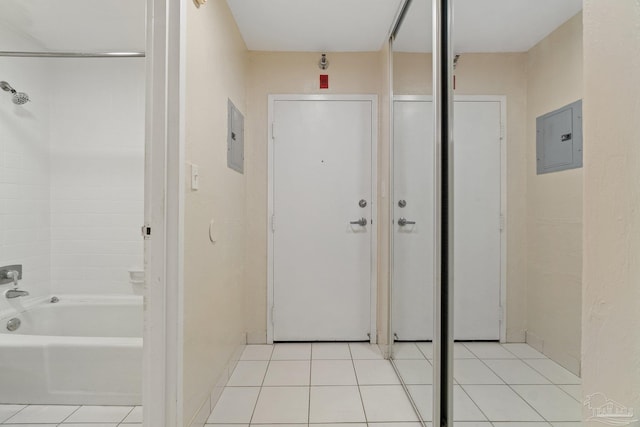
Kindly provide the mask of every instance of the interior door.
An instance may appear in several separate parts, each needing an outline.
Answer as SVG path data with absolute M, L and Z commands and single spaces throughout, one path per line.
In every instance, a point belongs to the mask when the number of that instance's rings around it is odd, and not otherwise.
M 454 337 L 458 340 L 498 340 L 500 336 L 500 220 L 501 186 L 500 136 L 501 122 L 500 103 L 493 101 L 455 101 L 454 106 L 454 199 L 455 203 L 454 234 Z M 394 288 L 393 304 L 394 330 L 398 340 L 414 341 L 431 340 L 433 336 L 433 295 L 434 167 L 432 115 L 432 101 L 394 101 L 394 234 L 393 238 Z
M 304 100 L 275 100 L 273 109 L 273 280 L 273 341 L 340 341 L 369 340 L 371 316 L 372 208 L 372 158 L 374 106 L 372 101 Z

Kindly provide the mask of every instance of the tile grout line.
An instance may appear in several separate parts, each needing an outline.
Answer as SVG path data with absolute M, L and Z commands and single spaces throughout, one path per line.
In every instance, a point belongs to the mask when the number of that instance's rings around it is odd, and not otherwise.
M 525 399 L 509 384 L 505 382 L 506 386 L 511 390 L 522 400 L 537 414 L 545 421 L 549 423 L 551 423 L 544 416 Z M 492 370 L 490 366 L 485 363 L 483 359 L 479 359 L 481 362 L 483 364 L 492 372 L 500 378 L 501 378 L 496 372 Z M 517 355 L 514 354 L 518 360 L 520 360 Z M 507 351 L 509 350 L 504 349 Z
M 3 421 L 0 425 L 8 424 L 7 421 L 19 414 L 21 412 L 25 410 L 28 406 L 33 406 L 31 405 L 25 404 L 27 405 L 22 405 L 23 407 L 13 414 L 11 415 Z M 19 405 L 18 405 L 16 406 L 21 406 Z
M 273 344 L 269 358 L 267 362 L 267 366 L 260 386 L 259 387 L 258 395 L 257 395 L 255 403 L 254 403 L 252 412 L 248 425 L 251 426 L 260 397 L 261 396 L 264 385 L 266 378 L 272 359 L 276 346 L 277 345 Z
M 310 349 L 309 370 L 309 382 L 308 401 L 307 422 L 307 426 L 311 425 L 310 424 L 310 418 L 311 396 L 312 377 L 313 351 L 313 343 L 310 344 Z
M 360 397 L 360 401 L 362 408 L 363 413 L 367 426 L 369 425 L 363 397 L 362 398 L 362 393 L 360 385 L 360 383 L 355 365 L 355 361 L 353 357 L 353 353 L 351 347 L 351 343 L 347 344 L 349 351 L 350 355 L 352 364 L 352 367 L 354 371 L 354 376 L 356 380 L 356 384 L 358 389 L 358 393 Z

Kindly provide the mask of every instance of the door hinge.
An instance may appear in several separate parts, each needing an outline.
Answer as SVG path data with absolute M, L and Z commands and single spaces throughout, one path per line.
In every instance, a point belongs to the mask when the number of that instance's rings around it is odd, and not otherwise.
M 276 225 L 275 224 L 275 215 L 272 215 L 271 218 L 271 226 L 272 232 L 275 232 Z
M 505 218 L 503 214 L 500 215 L 499 223 L 499 227 L 500 231 L 503 231 L 505 228 Z
M 150 239 L 151 237 L 151 228 L 150 226 L 145 224 L 141 228 L 141 233 L 144 239 Z

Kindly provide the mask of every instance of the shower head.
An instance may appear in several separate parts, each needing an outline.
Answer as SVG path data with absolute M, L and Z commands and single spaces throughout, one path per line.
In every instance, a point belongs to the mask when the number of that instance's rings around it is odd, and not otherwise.
M 18 92 L 5 81 L 0 81 L 0 88 L 4 90 L 13 94 L 13 103 L 17 105 L 23 105 L 29 101 L 29 97 L 26 93 L 22 92 Z

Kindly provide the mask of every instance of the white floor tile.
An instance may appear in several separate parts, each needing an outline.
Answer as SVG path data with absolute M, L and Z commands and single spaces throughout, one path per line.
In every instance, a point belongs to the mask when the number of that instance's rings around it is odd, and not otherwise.
M 525 362 L 548 379 L 555 384 L 581 384 L 581 379 L 555 362 L 549 359 L 526 359 Z
M 384 360 L 381 352 L 378 346 L 374 344 L 364 343 L 350 343 L 349 345 L 351 353 L 353 359 L 380 359 Z
M 130 413 L 133 407 L 119 406 L 82 406 L 64 421 L 67 423 L 118 423 L 123 421 L 126 416 Z
M 433 384 L 433 366 L 428 361 L 423 359 L 424 360 L 395 360 L 394 362 L 397 368 L 400 373 L 405 384 Z
M 543 421 L 543 419 L 520 397 L 508 386 L 504 385 L 467 385 L 462 387 L 484 414 L 488 417 L 490 421 Z
M 118 426 L 120 427 L 142 427 L 142 423 L 126 423 L 128 424 L 123 423 Z M 234 427 L 243 427 L 240 425 L 234 425 Z M 93 426 L 90 425 L 90 427 L 95 427 L 95 425 Z M 68 427 L 72 427 L 71 425 Z M 64 424 L 63 425 L 64 427 Z
M 484 359 L 513 359 L 517 358 L 514 354 L 508 351 L 504 348 L 498 343 L 482 342 L 472 342 L 470 343 L 466 343 L 464 344 L 473 354 L 479 358 Z
M 276 344 L 273 351 L 271 358 L 273 360 L 310 360 L 311 356 L 311 344 L 305 343 L 288 343 L 286 344 Z
M 516 385 L 512 388 L 548 421 L 580 421 L 582 417 L 582 405 L 558 387 L 553 385 Z
M 454 343 L 454 359 L 474 359 L 477 357 L 462 343 Z
M 560 388 L 570 395 L 577 401 L 580 403 L 582 403 L 584 399 L 582 395 L 582 386 L 580 385 L 559 385 Z
M 427 421 L 431 421 L 433 416 L 433 408 L 432 404 L 433 398 L 433 389 L 432 385 L 408 385 L 407 387 L 414 403 L 416 406 L 423 420 Z
M 367 423 L 315 423 L 311 424 L 310 422 L 309 427 L 367 427 Z M 410 426 L 413 427 L 422 427 L 420 426 Z M 288 427 L 290 426 L 286 426 L 284 427 Z M 405 426 L 403 427 L 407 427 L 409 426 Z
M 550 424 L 546 422 L 495 422 L 493 423 L 494 427 L 550 427 Z
M 127 416 L 124 420 L 123 423 L 142 423 L 143 419 L 143 407 L 141 406 L 136 406 Z
M 239 361 L 237 364 L 233 373 L 227 384 L 229 386 L 243 386 L 247 387 L 254 386 L 261 386 L 267 369 L 268 361 Z
M 453 372 L 455 380 L 460 384 L 503 384 L 505 383 L 480 360 L 476 359 L 456 359 L 454 362 L 454 368 Z
M 264 386 L 308 386 L 310 383 L 310 361 L 278 361 L 272 360 L 269 365 L 264 381 Z
M 554 422 L 550 424 L 554 427 L 582 427 L 585 425 L 581 422 Z
M 14 415 L 27 406 L 25 405 L 7 405 L 3 404 L 1 405 L 0 406 L 0 423 L 1 423 L 7 419 Z
M 390 362 L 386 360 L 354 360 L 354 362 L 358 384 L 363 385 L 390 385 L 401 384 Z
M 309 387 L 263 387 L 259 396 L 251 423 L 262 424 L 277 424 L 308 423 L 309 399 Z
M 393 344 L 393 356 L 394 360 L 409 359 L 425 359 L 424 355 L 419 349 L 415 343 L 409 343 L 397 342 Z
M 13 416 L 6 420 L 6 424 L 32 424 L 61 423 L 79 408 L 78 406 L 68 406 L 58 405 L 54 406 L 42 405 L 33 405 L 25 408 Z
M 53 427 L 58 426 L 58 424 L 53 424 L 49 423 L 45 424 L 34 424 L 28 423 L 30 424 L 2 424 L 1 423 L 2 427 Z M 111 427 L 112 425 L 107 425 L 107 427 Z M 66 424 L 61 424 L 59 425 L 64 426 Z M 112 424 L 114 425 L 112 426 L 117 426 L 117 424 Z M 94 425 L 90 427 L 95 427 L 95 425 Z M 99 424 L 97 427 L 101 427 Z M 69 426 L 71 425 L 66 425 Z
M 66 422 L 59 425 L 59 426 L 64 427 L 116 427 L 120 425 L 124 427 L 130 427 L 135 424 L 129 424 L 107 423 L 68 423 Z M 44 424 L 47 426 L 52 427 L 52 424 Z M 140 423 L 136 425 L 141 425 Z M 23 427 L 25 425 L 20 425 Z
M 342 423 L 355 422 L 366 422 L 359 390 L 357 386 L 341 386 L 315 387 L 311 387 L 310 400 L 309 423 L 329 423 L 338 422 Z
M 226 387 L 223 392 L 209 418 L 207 423 L 233 423 L 231 424 L 242 423 L 247 424 L 251 421 L 251 417 L 260 391 L 259 387 Z
M 501 345 L 510 352 L 514 354 L 519 358 L 524 359 L 535 359 L 539 358 L 543 359 L 547 358 L 545 355 L 539 352 L 529 345 L 525 343 L 507 343 Z M 534 425 L 530 427 L 535 427 Z
M 312 359 L 333 360 L 351 360 L 351 354 L 348 343 L 312 343 Z
M 214 424 L 206 423 L 205 425 L 209 426 L 224 427 L 249 427 L 249 424 Z M 301 424 L 300 426 L 302 426 Z
M 308 424 L 251 424 L 251 426 L 260 427 L 308 427 Z M 225 427 L 241 427 L 243 426 L 233 425 L 229 425 Z M 220 427 L 216 425 L 215 427 Z
M 311 385 L 357 385 L 357 382 L 352 360 L 313 360 L 311 364 Z
M 491 427 L 492 425 L 490 422 L 486 421 L 454 421 L 454 427 Z
M 484 421 L 487 419 L 470 397 L 464 391 L 461 386 L 454 386 L 453 392 L 454 402 L 453 400 L 454 411 L 454 421 Z
M 551 384 L 548 380 L 528 365 L 521 360 L 509 359 L 498 359 L 494 360 L 484 360 L 485 364 L 508 384 Z
M 433 359 L 433 343 L 431 342 L 418 342 L 420 343 L 416 343 L 416 344 L 419 349 L 423 354 L 426 359 Z
M 422 427 L 422 424 L 419 422 L 393 422 L 389 423 L 377 422 L 373 423 L 369 422 L 368 427 Z M 330 426 L 324 426 L 327 427 L 332 427 Z M 345 426 L 343 427 L 347 427 L 349 426 Z M 432 426 L 428 426 L 426 427 L 430 427 Z
M 366 415 L 368 422 L 388 422 L 419 421 L 402 387 L 403 386 L 361 386 L 360 389 L 365 410 Z
M 262 360 L 270 360 L 274 345 L 247 345 L 244 350 L 240 360 L 255 360 L 253 361 Z

